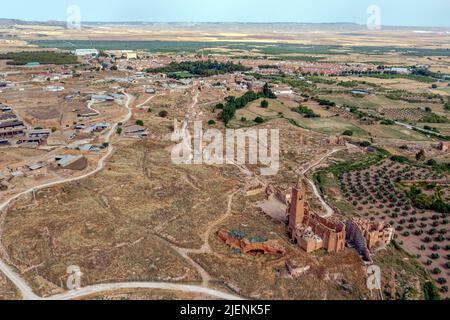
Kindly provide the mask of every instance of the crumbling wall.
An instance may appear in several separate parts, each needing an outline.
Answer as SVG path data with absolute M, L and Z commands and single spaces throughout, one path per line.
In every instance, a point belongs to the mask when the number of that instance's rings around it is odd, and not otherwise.
M 352 220 L 348 220 L 346 224 L 346 236 L 347 242 L 353 245 L 355 250 L 368 261 L 372 262 L 372 260 L 370 252 L 367 246 L 367 241 L 358 225 L 353 221 Z

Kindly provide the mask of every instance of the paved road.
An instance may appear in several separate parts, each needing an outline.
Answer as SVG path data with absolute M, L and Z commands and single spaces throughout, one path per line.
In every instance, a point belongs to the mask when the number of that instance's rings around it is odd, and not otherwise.
M 414 126 L 406 123 L 400 122 L 396 121 L 398 122 L 395 122 L 397 125 L 402 126 L 410 130 L 416 130 L 421 132 L 424 133 L 437 136 L 440 137 L 444 137 L 444 135 L 438 133 L 433 131 L 424 129 L 419 127 Z

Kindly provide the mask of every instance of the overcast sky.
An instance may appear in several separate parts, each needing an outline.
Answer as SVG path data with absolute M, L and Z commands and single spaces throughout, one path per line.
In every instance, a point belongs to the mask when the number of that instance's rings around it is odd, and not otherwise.
M 2 0 L 0 11 L 0 18 L 14 18 L 28 20 L 58 20 L 65 21 L 67 17 L 67 9 L 69 5 L 78 5 L 81 9 L 81 21 L 143 21 L 172 22 L 176 21 L 191 22 L 312 22 L 316 23 L 327 22 L 352 22 L 365 24 L 368 18 L 367 9 L 370 5 L 378 5 L 381 9 L 382 25 L 409 26 L 441 26 L 450 27 L 450 0 L 41 0 L 37 1 L 23 0 Z

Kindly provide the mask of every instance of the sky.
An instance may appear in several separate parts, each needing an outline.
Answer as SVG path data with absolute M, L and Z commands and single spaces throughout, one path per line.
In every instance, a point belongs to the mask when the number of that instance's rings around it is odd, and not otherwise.
M 381 10 L 381 24 L 392 26 L 423 26 L 450 27 L 450 0 L 444 0 L 41 0 L 37 1 L 23 0 L 3 0 L 0 9 L 0 18 L 11 18 L 27 20 L 44 21 L 53 20 L 66 21 L 68 17 L 67 8 L 71 5 L 79 5 L 81 12 L 81 21 L 99 21 L 118 22 L 129 21 L 164 22 L 294 22 L 317 23 L 348 22 L 366 24 L 369 15 L 366 11 L 370 5 L 378 5 Z

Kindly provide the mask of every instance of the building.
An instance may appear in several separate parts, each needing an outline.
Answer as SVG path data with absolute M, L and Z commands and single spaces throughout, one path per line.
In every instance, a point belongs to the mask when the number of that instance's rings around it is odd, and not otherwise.
M 52 133 L 51 129 L 34 129 L 29 131 L 28 132 L 28 137 L 31 138 L 37 138 L 42 139 L 46 138 Z
M 8 106 L 1 104 L 0 105 L 0 112 L 12 112 L 12 108 Z
M 289 216 L 288 222 L 289 226 L 289 231 L 293 242 L 297 244 L 304 250 L 309 253 L 313 252 L 320 249 L 324 249 L 328 252 L 340 252 L 345 249 L 346 233 L 346 225 L 337 219 L 332 219 L 324 218 L 313 212 L 306 206 L 305 191 L 302 181 L 299 181 L 298 185 L 292 189 L 292 197 L 287 211 Z
M 9 121 L 17 120 L 18 119 L 16 115 L 12 113 L 0 113 L 0 122 Z
M 64 112 L 61 118 L 61 127 L 64 129 L 70 128 L 75 125 L 77 124 L 78 118 L 77 113 L 73 112 Z
M 138 56 L 136 52 L 132 51 L 124 50 L 126 51 L 122 51 L 122 57 L 128 60 L 130 60 L 134 59 L 134 60 L 138 59 Z
M 62 86 L 48 86 L 44 88 L 44 91 L 51 92 L 60 92 L 65 90 L 66 89 Z
M 23 122 L 18 120 L 14 120 L 16 121 L 9 121 L 0 123 L 0 138 L 11 138 L 17 136 L 24 136 L 26 127 L 25 126 Z
M 112 102 L 116 99 L 113 96 L 109 95 L 92 95 L 91 97 L 91 101 L 100 102 Z
M 338 146 L 345 146 L 347 143 L 348 142 L 346 138 L 342 136 L 333 136 L 329 138 L 328 139 L 328 143 L 329 145 Z
M 38 62 L 30 62 L 26 64 L 25 67 L 28 68 L 34 68 L 39 67 L 42 65 Z
M 231 231 L 221 229 L 218 233 L 218 237 L 226 244 L 232 248 L 236 250 L 245 254 L 256 254 L 260 253 L 265 254 L 278 254 L 283 255 L 286 253 L 285 249 L 281 246 L 277 240 L 268 240 L 260 238 L 255 238 L 247 239 L 243 233 L 235 230 Z
M 387 70 L 398 74 L 407 75 L 411 73 L 411 72 L 408 68 L 402 67 L 394 67 Z
M 68 156 L 56 157 L 57 164 L 59 168 L 69 170 L 83 170 L 87 167 L 88 163 L 86 157 L 85 157 L 81 155 L 77 156 L 67 155 Z
M 372 261 L 370 253 L 370 250 L 383 245 L 387 245 L 394 239 L 395 229 L 391 226 L 384 223 L 372 222 L 368 220 L 356 218 L 346 221 L 346 241 L 350 244 L 357 250 L 360 255 L 364 256 L 367 261 Z
M 90 57 L 95 57 L 99 55 L 99 51 L 96 49 L 76 49 L 74 52 L 75 55 L 81 57 L 87 57 L 92 56 Z
M 136 125 L 130 125 L 132 126 L 124 127 L 123 130 L 123 134 L 127 136 L 145 137 L 146 136 L 148 135 L 148 132 L 146 128 L 142 126 Z

